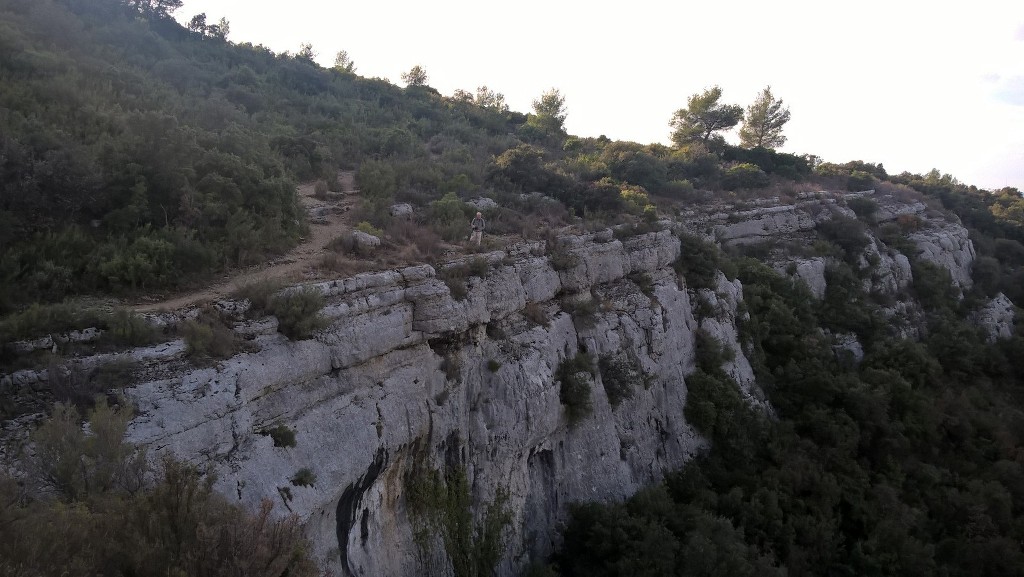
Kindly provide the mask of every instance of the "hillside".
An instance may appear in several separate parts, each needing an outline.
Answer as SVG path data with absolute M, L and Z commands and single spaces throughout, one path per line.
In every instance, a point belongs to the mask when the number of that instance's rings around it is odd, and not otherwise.
M 112 574 L 409 575 L 1024 575 L 1024 345 L 1016 303 L 1024 302 L 1024 203 L 1018 190 L 982 191 L 940 173 L 889 175 L 882 166 L 731 146 L 716 136 L 664 146 L 575 137 L 563 132 L 556 101 L 527 114 L 507 110 L 494 93 L 443 95 L 426 85 L 404 87 L 181 27 L 153 0 L 10 0 L 0 3 L 0 314 L 0 572 L 13 575 Z M 482 248 L 466 243 L 468 219 L 479 208 L 490 223 Z

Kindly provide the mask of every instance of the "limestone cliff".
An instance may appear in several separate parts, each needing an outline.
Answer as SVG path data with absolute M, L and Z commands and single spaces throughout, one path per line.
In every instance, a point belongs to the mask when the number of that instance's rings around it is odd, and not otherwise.
M 611 231 L 561 237 L 551 243 L 526 243 L 442 267 L 414 266 L 313 285 L 326 299 L 327 327 L 308 340 L 291 341 L 278 333 L 275 318 L 246 319 L 247 302 L 221 302 L 216 305 L 235 320 L 235 331 L 251 338 L 252 350 L 202 369 L 182 360 L 183 341 L 121 353 L 146 362 L 145 379 L 126 391 L 139 410 L 129 432 L 132 441 L 207 467 L 216 477 L 216 489 L 254 509 L 262 499 L 273 499 L 277 512 L 294 512 L 302 518 L 318 555 L 339 575 L 411 575 L 447 573 L 443 556 L 418 547 L 405 496 L 411 476 L 423 468 L 464 467 L 475 502 L 486 503 L 505 493 L 512 517 L 500 575 L 516 575 L 529 559 L 551 552 L 557 541 L 557 526 L 573 501 L 621 500 L 688 461 L 707 444 L 685 421 L 686 381 L 695 368 L 696 331 L 704 330 L 734 352 L 726 368 L 752 403 L 769 410 L 739 340 L 744 287 L 718 272 L 714 289 L 691 290 L 673 267 L 681 249 L 672 227 L 714 237 L 727 246 L 771 241 L 810 242 L 818 225 L 836 215 L 853 216 L 839 195 L 737 211 L 720 210 L 661 225 L 662 230 L 616 240 Z M 877 222 L 911 216 L 920 220 L 909 238 L 920 257 L 945 267 L 959 286 L 968 288 L 974 252 L 965 229 L 956 222 L 926 213 L 926 207 L 878 197 Z M 863 281 L 865 290 L 892 296 L 891 313 L 898 330 L 914 336 L 917 306 L 908 291 L 913 275 L 908 257 L 871 235 L 860 259 L 872 271 Z M 558 366 L 580 352 L 632 366 L 628 395 L 610 399 L 608 376 L 596 368 L 588 378 L 593 411 L 571 424 L 559 395 Z M 806 283 L 817 298 L 824 296 L 829 258 L 776 249 L 770 257 L 778 270 Z M 1002 296 L 977 315 L 996 339 L 1012 328 L 1013 305 Z M 26 393 L 47 379 L 46 371 L 23 371 L 0 378 L 5 395 Z M 456 299 L 448 270 L 462 265 L 476 274 L 465 279 L 465 297 Z M 295 432 L 295 446 L 276 446 L 270 431 L 279 426 Z M 835 335 L 836 348 L 857 354 L 860 344 L 850 335 Z M 302 468 L 316 475 L 311 487 L 290 482 Z M 155 322 L 177 322 L 187 311 L 154 318 Z M 101 363 L 108 354 L 75 362 Z M 22 343 L 28 350 L 48 343 Z
M 466 299 L 456 300 L 431 267 L 421 266 L 315 285 L 329 300 L 323 311 L 331 325 L 311 340 L 291 342 L 275 332 L 273 322 L 255 322 L 239 329 L 258 332 L 258 351 L 239 355 L 212 368 L 188 369 L 137 386 L 129 392 L 140 412 L 130 432 L 131 440 L 214 468 L 219 489 L 252 507 L 268 496 L 308 521 L 308 535 L 337 572 L 358 575 L 411 575 L 425 572 L 402 501 L 406 480 L 416 462 L 465 465 L 476 500 L 491 501 L 499 489 L 507 492 L 513 517 L 503 574 L 512 574 L 527 558 L 551 551 L 555 527 L 572 501 L 622 499 L 687 461 L 704 443 L 685 422 L 686 375 L 693 371 L 695 320 L 687 290 L 670 266 L 679 254 L 679 241 L 667 230 L 618 241 L 606 235 L 561 238 L 561 258 L 572 265 L 557 271 L 539 244 L 485 255 L 490 264 L 484 276 L 470 277 Z M 564 415 L 555 373 L 560 363 L 580 351 L 626 359 L 642 372 L 629 397 L 612 408 L 597 370 L 591 386 L 593 412 L 571 426 Z M 722 316 L 708 328 L 737 352 L 734 372 L 750 388 L 753 376 L 736 340 L 734 321 L 742 289 L 723 280 Z M 296 431 L 296 446 L 282 449 L 261 432 L 280 424 Z M 307 466 L 317 477 L 312 487 L 293 487 L 288 479 Z

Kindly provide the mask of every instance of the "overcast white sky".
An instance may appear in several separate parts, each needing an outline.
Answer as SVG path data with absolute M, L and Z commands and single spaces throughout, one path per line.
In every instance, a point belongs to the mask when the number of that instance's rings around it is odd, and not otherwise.
M 718 83 L 723 89 L 723 101 L 747 106 L 766 84 L 791 108 L 784 152 L 816 154 L 831 162 L 859 160 L 883 163 L 890 173 L 936 169 L 983 188 L 1014 186 L 1024 191 L 1024 1 L 1016 0 L 866 0 L 844 3 L 796 0 L 691 2 L 656 0 L 569 2 L 554 0 L 524 0 L 500 3 L 477 0 L 390 1 L 258 0 L 187 0 L 176 16 L 184 22 L 203 11 L 211 23 L 223 16 L 231 23 L 230 41 L 263 44 L 276 52 L 296 51 L 302 42 L 312 43 L 320 64 L 330 67 L 338 50 L 347 50 L 361 76 L 386 78 L 399 85 L 401 73 L 418 64 L 427 70 L 430 86 L 449 96 L 458 87 L 473 92 L 481 84 L 504 94 L 511 109 L 528 113 L 533 99 L 554 86 L 566 97 L 568 132 L 582 136 L 608 135 L 611 139 L 668 143 L 670 117 L 693 94 Z

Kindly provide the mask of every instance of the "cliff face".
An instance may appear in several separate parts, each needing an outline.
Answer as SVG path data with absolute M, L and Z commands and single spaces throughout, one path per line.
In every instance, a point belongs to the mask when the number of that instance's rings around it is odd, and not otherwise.
M 501 575 L 515 575 L 528 560 L 551 551 L 570 502 L 623 499 L 686 462 L 707 443 L 685 422 L 686 378 L 694 369 L 696 332 L 702 328 L 735 353 L 726 366 L 751 403 L 768 409 L 738 341 L 744 287 L 718 273 L 716 289 L 689 290 L 672 266 L 681 249 L 671 226 L 716 236 L 723 244 L 810 240 L 817 225 L 836 215 L 853 215 L 833 197 L 690 218 L 683 223 L 663 223 L 663 230 L 616 241 L 610 231 L 559 238 L 555 248 L 531 242 L 476 258 L 462 299 L 453 298 L 444 270 L 418 266 L 313 285 L 328 301 L 322 313 L 330 325 L 312 339 L 292 342 L 276 332 L 276 319 L 244 320 L 247 303 L 221 302 L 217 306 L 237 320 L 235 331 L 252 336 L 255 350 L 202 369 L 182 361 L 182 341 L 123 353 L 145 362 L 147 379 L 126 391 L 139 410 L 129 432 L 130 440 L 205 466 L 217 475 L 216 489 L 250 507 L 271 498 L 278 512 L 292 511 L 304 519 L 317 553 L 340 575 L 412 575 L 446 573 L 446 563 L 438 547 L 425 552 L 417 544 L 406 498 L 411 480 L 425 469 L 464 468 L 475 503 L 486 504 L 505 494 L 511 517 Z M 960 224 L 926 214 L 925 207 L 878 197 L 880 223 L 911 214 L 921 221 L 910 238 L 921 257 L 947 268 L 959 286 L 968 287 L 974 250 Z M 919 307 L 907 293 L 913 274 L 907 257 L 872 236 L 861 257 L 871 271 L 862 288 L 894 297 L 889 309 L 897 330 L 914 336 Z M 581 352 L 629 368 L 625 399 L 605 368 L 579 374 L 589 385 L 593 411 L 571 424 L 560 397 L 559 366 Z M 815 296 L 823 296 L 829 257 L 774 255 L 776 269 L 806 282 Z M 995 338 L 1010 330 L 1014 307 L 1002 296 L 977 316 Z M 31 391 L 47 379 L 46 372 L 25 371 L 0 378 L 0 387 L 14 395 Z M 279 425 L 296 432 L 294 447 L 277 447 L 269 431 Z M 861 347 L 851 335 L 835 335 L 836 347 L 855 353 Z M 316 474 L 311 486 L 294 485 L 291 480 L 304 467 Z
M 557 272 L 535 244 L 485 256 L 490 262 L 485 278 L 470 277 L 466 299 L 456 301 L 431 267 L 421 266 L 316 285 L 329 301 L 323 312 L 332 324 L 313 340 L 290 342 L 276 333 L 272 319 L 241 329 L 258 332 L 259 351 L 238 356 L 209 369 L 188 370 L 140 385 L 129 391 L 140 412 L 130 432 L 131 440 L 214 467 L 218 489 L 252 507 L 268 496 L 305 519 L 318 553 L 338 572 L 359 575 L 421 575 L 428 560 L 415 546 L 403 496 L 414 466 L 464 465 L 477 502 L 493 501 L 499 489 L 506 493 L 513 518 L 504 573 L 509 574 L 529 556 L 551 551 L 554 528 L 572 501 L 621 499 L 683 464 L 705 443 L 685 423 L 686 375 L 693 371 L 695 321 L 689 295 L 670 266 L 679 254 L 679 241 L 667 230 L 618 241 L 607 235 L 562 238 L 561 259 L 571 265 Z M 598 370 L 590 380 L 593 411 L 572 426 L 565 416 L 555 373 L 562 361 L 584 351 L 596 359 L 606 355 L 639 368 L 629 396 L 612 408 Z M 707 326 L 737 352 L 733 373 L 749 386 L 753 375 L 736 342 L 735 315 L 742 288 L 722 279 L 721 315 Z M 259 433 L 280 423 L 296 431 L 296 447 L 281 448 Z M 317 475 L 312 487 L 293 486 L 288 480 L 306 466 Z

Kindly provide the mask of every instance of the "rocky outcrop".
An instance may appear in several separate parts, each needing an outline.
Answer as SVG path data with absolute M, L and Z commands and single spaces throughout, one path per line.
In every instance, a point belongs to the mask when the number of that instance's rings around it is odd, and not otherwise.
M 948 270 L 954 284 L 963 289 L 968 289 L 972 286 L 971 271 L 976 255 L 975 250 L 967 229 L 958 223 L 946 221 L 932 221 L 930 226 L 923 230 L 912 233 L 909 237 L 915 244 L 919 252 L 918 258 L 931 262 Z
M 973 315 L 973 321 L 981 327 L 990 343 L 1002 338 L 1012 337 L 1015 318 L 1016 308 L 1013 302 L 1002 293 L 999 293 Z
M 340 575 L 423 575 L 425 557 L 417 551 L 404 501 L 408 477 L 417 466 L 464 465 L 476 500 L 485 503 L 503 490 L 513 515 L 508 552 L 499 573 L 516 574 L 527 560 L 551 551 L 569 502 L 622 499 L 681 465 L 706 444 L 683 419 L 687 375 L 694 370 L 694 320 L 688 290 L 669 265 L 679 254 L 679 241 L 667 230 L 615 241 L 608 235 L 560 238 L 561 270 L 556 270 L 540 244 L 528 244 L 485 256 L 490 264 L 486 276 L 469 278 L 465 299 L 457 300 L 428 265 L 314 285 L 327 299 L 328 328 L 309 341 L 289 342 L 265 324 L 250 329 L 260 350 L 239 355 L 210 368 L 192 369 L 141 384 L 127 391 L 140 411 L 130 430 L 131 440 L 202 464 L 217 473 L 217 489 L 251 507 L 267 497 L 304 518 L 318 554 Z M 628 359 L 644 375 L 617 406 L 611 405 L 599 370 L 592 379 L 590 416 L 571 426 L 564 413 L 556 373 L 561 362 L 579 353 Z M 752 372 L 736 340 L 735 320 L 743 288 L 722 278 L 712 296 L 723 315 L 701 324 L 736 353 L 728 369 L 756 397 Z M 275 447 L 268 430 L 280 424 L 296 432 L 295 447 Z M 293 486 L 289 481 L 300 468 L 311 468 L 317 477 L 312 487 Z M 559 299 L 588 306 L 563 307 Z

